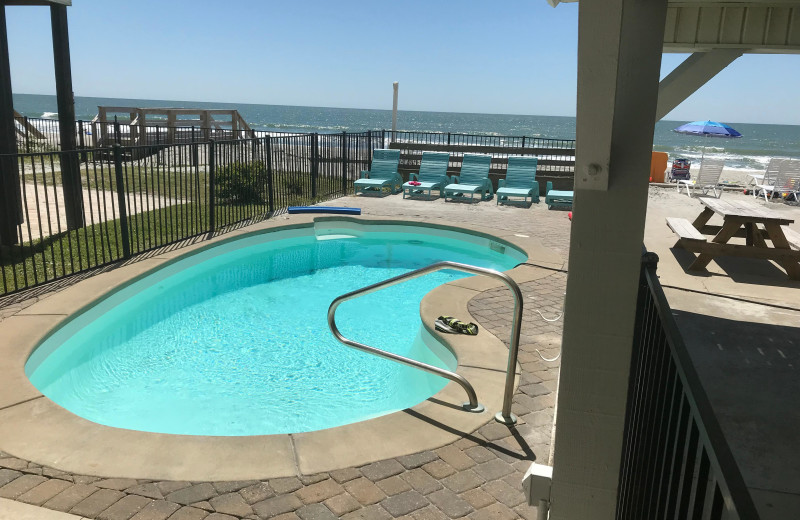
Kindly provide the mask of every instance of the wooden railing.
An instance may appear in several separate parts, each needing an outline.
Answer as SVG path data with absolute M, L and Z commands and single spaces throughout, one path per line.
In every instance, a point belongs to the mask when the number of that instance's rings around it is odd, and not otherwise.
M 92 121 L 92 129 L 93 147 L 100 148 L 107 146 L 114 142 L 132 146 L 138 146 L 152 144 L 156 141 L 160 144 L 173 144 L 181 142 L 180 136 L 186 133 L 187 129 L 196 128 L 198 133 L 196 137 L 198 141 L 206 141 L 212 137 L 233 139 L 253 137 L 251 128 L 237 110 L 219 109 L 150 108 L 98 106 L 98 114 Z M 115 124 L 125 125 L 124 139 L 119 129 Z M 121 122 L 118 115 L 123 115 L 127 118 Z M 157 129 L 165 129 L 159 136 Z
M 46 137 L 43 133 L 38 130 L 34 125 L 29 122 L 28 118 L 23 116 L 14 109 L 15 129 L 18 135 L 27 138 L 29 137 L 35 139 L 45 139 Z

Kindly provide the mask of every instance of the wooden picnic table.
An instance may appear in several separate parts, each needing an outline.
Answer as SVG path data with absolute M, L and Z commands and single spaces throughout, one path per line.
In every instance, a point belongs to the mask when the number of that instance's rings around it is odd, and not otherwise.
M 800 251 L 792 250 L 792 246 L 800 249 L 796 233 L 784 227 L 795 221 L 779 212 L 750 203 L 702 197 L 698 198 L 705 208 L 691 224 L 685 219 L 667 218 L 667 224 L 680 237 L 675 246 L 700 254 L 689 267 L 690 270 L 702 270 L 717 256 L 749 257 L 773 260 L 783 267 L 791 279 L 800 281 Z M 708 225 L 709 220 L 715 213 L 723 217 L 723 226 Z M 734 237 L 745 237 L 745 245 L 727 243 Z M 705 235 L 714 235 L 709 243 Z

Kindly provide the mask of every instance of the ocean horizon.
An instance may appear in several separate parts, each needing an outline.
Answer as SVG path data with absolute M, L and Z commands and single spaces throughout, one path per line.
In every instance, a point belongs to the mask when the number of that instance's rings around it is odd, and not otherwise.
M 268 131 L 319 133 L 353 132 L 391 128 L 392 110 L 255 104 L 87 97 L 75 96 L 76 120 L 90 121 L 97 113 L 97 105 L 118 106 L 225 109 L 236 109 L 253 129 Z M 668 152 L 670 160 L 682 156 L 698 163 L 704 153 L 706 157 L 725 160 L 727 168 L 754 170 L 764 170 L 770 158 L 775 156 L 800 158 L 800 125 L 739 123 L 726 121 L 744 136 L 737 139 L 704 138 L 673 133 L 673 129 L 688 121 L 657 121 L 653 139 L 653 151 Z M 522 136 L 559 139 L 575 139 L 575 116 L 559 116 L 466 113 L 398 110 L 397 129 L 407 131 L 457 133 L 503 136 Z M 14 107 L 21 115 L 33 118 L 57 119 L 57 103 L 55 95 L 13 94 Z

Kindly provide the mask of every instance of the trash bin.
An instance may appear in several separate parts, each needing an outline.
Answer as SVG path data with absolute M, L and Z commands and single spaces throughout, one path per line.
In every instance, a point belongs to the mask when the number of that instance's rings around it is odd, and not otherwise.
M 665 175 L 667 168 L 668 158 L 668 154 L 664 152 L 652 152 L 650 175 L 650 183 L 663 183 L 665 179 Z

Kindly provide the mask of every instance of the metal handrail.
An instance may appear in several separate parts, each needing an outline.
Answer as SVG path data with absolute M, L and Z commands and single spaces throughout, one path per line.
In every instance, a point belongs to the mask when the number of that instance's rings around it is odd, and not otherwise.
M 643 269 L 647 285 L 663 329 L 667 345 L 683 389 L 683 394 L 690 405 L 692 411 L 690 420 L 694 422 L 702 442 L 705 446 L 709 462 L 715 475 L 716 485 L 720 488 L 726 509 L 735 509 L 736 517 L 742 519 L 759 518 L 758 511 L 713 408 L 700 376 L 686 346 L 656 273 L 657 255 L 651 253 L 643 262 Z
M 521 291 L 515 281 L 501 271 L 448 261 L 443 261 L 349 292 L 334 299 L 329 308 L 327 316 L 329 327 L 336 339 L 346 345 L 368 353 L 388 359 L 444 377 L 459 384 L 466 392 L 470 403 L 464 403 L 464 408 L 469 411 L 480 412 L 484 409 L 478 402 L 473 386 L 462 376 L 454 372 L 398 355 L 345 338 L 338 329 L 335 322 L 335 311 L 341 303 L 362 295 L 371 293 L 383 288 L 401 283 L 407 280 L 423 276 L 429 273 L 445 269 L 451 269 L 478 275 L 483 275 L 499 279 L 505 283 L 513 293 L 515 300 L 515 311 L 513 320 L 505 387 L 503 409 L 494 416 L 496 420 L 504 424 L 514 424 L 518 420 L 511 411 L 511 406 L 518 353 L 523 303 Z

